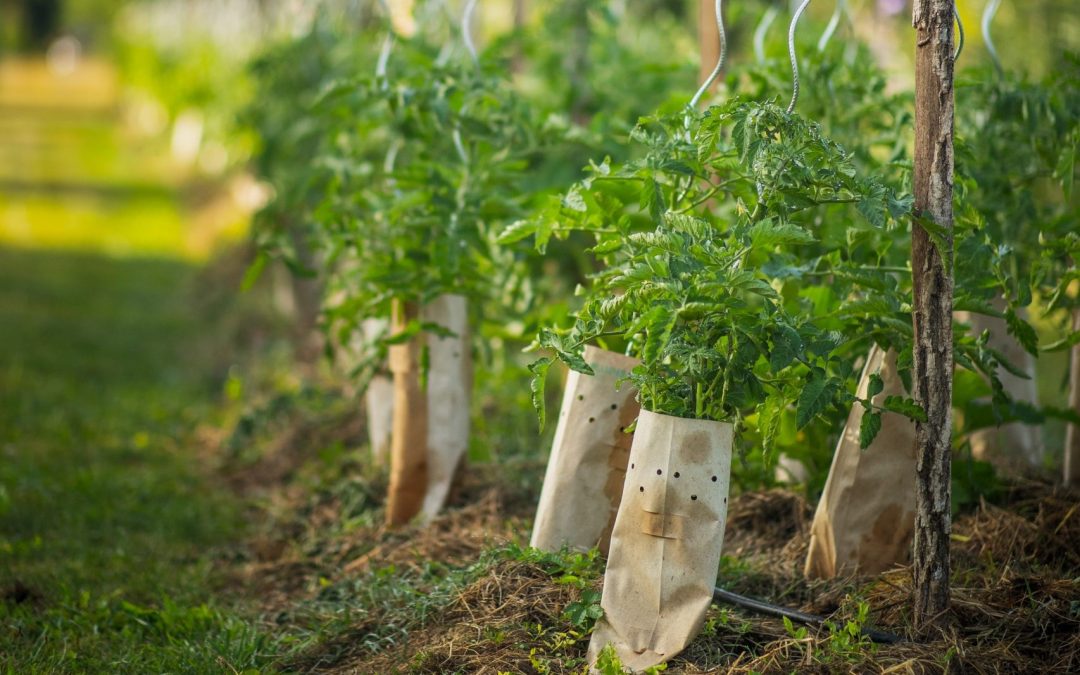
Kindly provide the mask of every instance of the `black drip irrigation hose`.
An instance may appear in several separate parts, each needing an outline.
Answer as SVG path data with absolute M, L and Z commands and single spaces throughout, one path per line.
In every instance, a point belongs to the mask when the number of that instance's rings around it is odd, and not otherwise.
M 821 616 L 775 605 L 751 598 L 746 597 L 715 586 L 713 593 L 714 600 L 727 603 L 770 616 L 785 617 L 796 622 L 818 626 L 824 625 L 826 619 Z M 899 636 L 888 632 L 867 628 L 863 628 L 860 632 L 875 643 L 884 644 L 895 644 L 905 641 Z

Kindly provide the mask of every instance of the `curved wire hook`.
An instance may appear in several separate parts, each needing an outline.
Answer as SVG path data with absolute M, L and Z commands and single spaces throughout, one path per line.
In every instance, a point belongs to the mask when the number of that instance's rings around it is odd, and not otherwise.
M 779 14 L 779 10 L 774 4 L 767 8 L 754 32 L 753 43 L 755 58 L 758 63 L 764 63 L 765 59 L 764 44 L 766 35 L 768 30 Z
M 719 75 L 725 62 L 727 53 L 727 43 L 722 11 L 722 0 L 715 0 L 714 10 L 720 45 L 720 49 L 717 62 L 712 72 L 694 95 L 688 105 L 689 108 L 695 108 L 703 95 L 713 84 Z
M 478 1 L 479 0 L 468 0 L 463 12 L 461 26 L 464 43 L 475 65 L 479 66 L 479 59 L 477 49 L 472 37 L 472 20 Z
M 386 86 L 386 77 L 388 60 L 394 41 L 395 35 L 390 8 L 386 0 L 379 0 L 379 4 L 386 15 L 387 27 L 387 34 L 382 44 L 376 65 L 375 75 L 377 79 L 381 81 L 383 86 Z
M 793 90 L 792 97 L 787 109 L 788 114 L 793 112 L 799 96 L 800 88 L 800 83 L 799 72 L 795 42 L 795 34 L 797 26 L 802 14 L 812 0 L 804 0 L 797 9 L 789 26 L 788 39 L 788 47 L 793 76 Z
M 957 61 L 963 50 L 965 45 L 965 32 L 961 17 L 954 3 L 954 14 L 958 30 L 958 43 L 954 55 L 954 62 Z
M 998 77 L 1003 75 L 1003 67 L 991 35 L 991 24 L 1001 4 L 1001 0 L 989 0 L 984 9 L 981 20 L 981 30 L 983 35 L 984 43 Z
M 837 0 L 836 6 L 832 15 L 829 21 L 817 44 L 817 49 L 820 53 L 824 51 L 838 27 L 843 16 L 847 14 L 847 4 L 846 0 Z

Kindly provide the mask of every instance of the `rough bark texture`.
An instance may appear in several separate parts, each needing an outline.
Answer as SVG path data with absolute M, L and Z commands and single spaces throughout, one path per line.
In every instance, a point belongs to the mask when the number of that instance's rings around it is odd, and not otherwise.
M 1064 484 L 1069 485 L 1080 485 L 1080 427 L 1074 424 L 1068 424 L 1066 436 L 1064 464 Z M 1080 413 L 1080 344 L 1071 349 L 1070 386 L 1069 405 L 1071 410 Z M 1072 330 L 1080 332 L 1080 307 L 1073 310 Z
M 916 627 L 926 629 L 949 607 L 949 576 L 951 417 L 953 360 L 952 347 L 952 315 L 953 285 L 950 262 L 952 255 L 953 135 L 954 100 L 953 83 L 953 2 L 949 0 L 915 0 L 913 22 L 916 32 L 916 101 L 914 179 L 915 210 L 945 230 L 943 245 L 947 249 L 940 252 L 925 229 L 913 225 L 912 242 L 914 355 L 913 396 L 927 413 L 927 421 L 916 425 L 917 462 L 916 509 L 913 556 Z

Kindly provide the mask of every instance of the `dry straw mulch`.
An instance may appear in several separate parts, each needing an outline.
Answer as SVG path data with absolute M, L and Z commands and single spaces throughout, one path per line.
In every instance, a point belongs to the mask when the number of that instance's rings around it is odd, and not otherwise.
M 868 673 L 1080 673 L 1080 496 L 1039 482 L 1017 484 L 996 504 L 984 503 L 954 521 L 952 607 L 933 636 L 922 638 L 910 634 L 911 573 L 902 567 L 876 578 L 850 578 L 808 583 L 801 577 L 813 508 L 800 495 L 780 489 L 734 495 L 730 505 L 721 582 L 729 590 L 830 617 L 838 626 L 855 616 L 859 601 L 870 605 L 869 624 L 907 638 L 897 645 L 848 645 L 821 629 L 811 628 L 804 637 L 791 636 L 780 621 L 722 607 L 711 608 L 706 630 L 667 670 L 673 673 L 731 672 Z M 541 467 L 473 467 L 462 479 L 446 512 L 428 525 L 387 531 L 381 524 L 382 477 L 361 479 L 348 490 L 316 494 L 282 479 L 294 472 L 302 433 L 281 446 L 262 472 L 281 484 L 268 492 L 275 523 L 250 544 L 238 582 L 259 599 L 269 621 L 287 624 L 298 607 L 318 597 L 324 583 L 360 583 L 383 570 L 417 579 L 433 561 L 449 568 L 466 568 L 493 548 L 527 540 Z M 373 649 L 369 638 L 401 618 L 384 616 L 376 606 L 339 634 L 282 664 L 289 672 L 387 673 L 487 673 L 580 672 L 588 637 L 576 634 L 562 612 L 583 593 L 576 585 L 561 584 L 540 565 L 508 557 L 491 562 L 433 613 L 409 622 L 407 636 Z M 357 527 L 341 528 L 360 501 L 368 518 Z

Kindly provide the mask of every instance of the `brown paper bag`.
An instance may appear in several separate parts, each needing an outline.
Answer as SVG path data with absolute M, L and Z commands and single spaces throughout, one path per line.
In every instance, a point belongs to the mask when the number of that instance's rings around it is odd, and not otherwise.
M 419 515 L 425 521 L 437 514 L 443 506 L 456 469 L 469 446 L 472 363 L 468 340 L 467 302 L 462 296 L 442 295 L 420 309 L 413 305 L 395 303 L 391 330 L 400 331 L 414 318 L 439 325 L 455 333 L 455 337 L 441 337 L 432 333 L 424 333 L 404 344 L 391 346 L 389 358 L 394 388 L 391 470 L 387 509 L 387 524 L 402 525 Z M 426 389 L 421 386 L 421 351 L 426 344 L 429 356 Z
M 831 578 L 843 572 L 879 573 L 909 559 L 915 514 L 915 480 L 916 476 L 915 425 L 910 419 L 894 413 L 883 413 L 881 429 L 874 441 L 866 450 L 860 450 L 859 431 L 863 413 L 862 405 L 855 403 L 850 412 L 844 432 L 838 443 L 828 477 L 811 526 L 811 540 L 804 573 L 809 578 Z M 875 345 L 871 350 L 859 382 L 857 395 L 863 399 L 867 396 L 870 375 L 880 372 L 885 388 L 873 401 L 877 404 L 889 395 L 907 395 L 903 383 L 897 374 L 895 352 L 886 353 Z
M 427 379 L 427 434 L 428 466 L 426 495 L 420 512 L 425 521 L 437 515 L 444 505 L 455 471 L 465 456 L 469 445 L 472 379 L 472 362 L 469 335 L 467 300 L 461 295 L 442 295 L 423 307 L 420 313 L 423 321 L 436 324 L 455 333 L 455 337 L 443 337 L 433 334 L 426 335 L 430 358 Z
M 983 429 L 971 434 L 970 439 L 973 458 L 990 462 L 1000 471 L 1012 474 L 1021 473 L 1031 467 L 1042 467 L 1044 447 L 1040 426 L 1013 422 L 994 428 Z M 988 346 L 1000 352 L 1013 364 L 1029 375 L 1030 379 L 1021 378 L 1000 368 L 998 373 L 1006 392 L 1013 400 L 1038 406 L 1038 394 L 1035 377 L 1035 358 L 1022 347 L 1013 336 L 1009 335 L 1005 320 L 985 315 L 957 312 L 957 319 L 970 323 L 973 332 L 977 335 L 986 330 L 990 331 Z M 1004 302 L 996 301 L 993 306 L 1004 311 Z
M 623 665 L 637 672 L 666 661 L 680 653 L 699 632 L 712 598 L 722 547 L 728 500 L 733 428 L 729 423 L 677 418 L 642 410 L 638 418 L 622 497 L 612 535 L 601 602 L 605 615 L 598 621 L 589 646 L 589 660 L 593 664 L 606 644 L 612 644 Z
M 640 361 L 636 359 L 587 345 L 584 357 L 596 374 L 591 376 L 572 371 L 568 375 L 555 435 L 536 514 L 530 545 L 546 551 L 556 551 L 565 545 L 580 549 L 598 546 L 606 555 L 623 488 L 632 435 L 622 431 L 637 418 L 639 406 L 635 398 L 636 392 L 628 381 L 617 386 Z
M 364 395 L 367 419 L 367 426 L 373 464 L 384 467 L 388 462 L 390 455 L 391 434 L 393 422 L 393 410 L 394 390 L 392 378 L 381 371 L 371 378 Z M 383 319 L 366 319 L 361 324 L 362 334 L 367 341 L 374 340 L 386 330 L 388 322 Z

